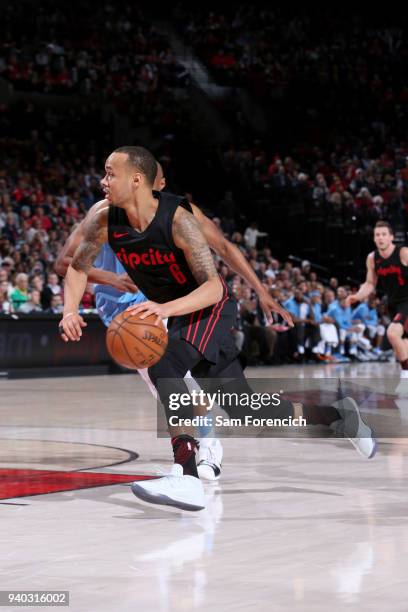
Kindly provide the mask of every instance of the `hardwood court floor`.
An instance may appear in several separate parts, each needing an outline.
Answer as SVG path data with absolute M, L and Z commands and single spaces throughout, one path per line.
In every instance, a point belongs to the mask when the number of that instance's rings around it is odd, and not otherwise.
M 151 475 L 171 468 L 169 440 L 156 438 L 156 405 L 139 376 L 121 376 L 0 381 L 0 476 L 1 590 L 70 590 L 70 611 L 167 611 L 285 611 L 391 610 L 407 612 L 408 504 L 407 446 L 404 439 L 385 440 L 373 461 L 363 460 L 346 440 L 273 438 L 224 439 L 224 466 L 220 483 L 206 485 L 207 508 L 196 514 L 145 504 L 135 499 L 128 486 L 134 475 Z M 372 380 L 397 374 L 395 364 L 363 364 L 355 366 L 318 366 L 249 369 L 252 377 L 283 377 L 361 376 Z

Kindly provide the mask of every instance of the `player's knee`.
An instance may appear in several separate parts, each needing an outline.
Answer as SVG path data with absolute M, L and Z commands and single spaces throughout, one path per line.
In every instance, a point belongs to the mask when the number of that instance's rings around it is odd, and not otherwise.
M 183 379 L 189 369 L 189 364 L 195 362 L 191 359 L 188 359 L 189 355 L 188 351 L 183 351 L 184 347 L 179 347 L 177 346 L 175 351 L 174 347 L 168 349 L 163 357 L 154 365 L 148 369 L 149 376 L 154 385 L 157 386 L 158 379 Z
M 396 325 L 392 324 L 388 327 L 387 332 L 387 337 L 391 344 L 392 344 L 396 342 L 402 337 L 402 330 L 400 325 Z
M 157 381 L 161 378 L 167 378 L 171 377 L 171 372 L 169 372 L 168 365 L 163 358 L 154 365 L 148 368 L 148 372 L 151 382 L 152 380 L 153 385 L 157 387 Z

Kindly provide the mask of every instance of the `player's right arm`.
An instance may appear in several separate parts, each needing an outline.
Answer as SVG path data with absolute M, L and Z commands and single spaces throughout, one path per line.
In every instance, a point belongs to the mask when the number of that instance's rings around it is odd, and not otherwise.
M 374 292 L 376 287 L 377 281 L 377 276 L 375 271 L 374 256 L 374 251 L 368 255 L 366 262 L 367 269 L 366 280 L 360 287 L 358 293 L 351 295 L 346 298 L 346 302 L 347 306 L 349 306 L 356 302 L 360 301 L 364 301 L 370 294 Z
M 54 268 L 58 275 L 65 277 L 69 266 L 71 264 L 74 253 L 84 238 L 84 229 L 86 221 L 108 205 L 106 200 L 102 200 L 93 205 L 89 210 L 84 220 L 76 227 L 68 238 L 57 257 Z M 92 267 L 89 272 L 88 277 L 89 282 L 112 286 L 118 290 L 124 292 L 136 292 L 137 288 L 130 278 L 127 274 L 116 274 L 111 271 L 107 271 Z
M 82 329 L 86 324 L 78 312 L 79 306 L 85 290 L 88 279 L 88 275 L 103 243 L 108 241 L 108 208 L 103 208 L 95 214 L 85 220 L 84 227 L 84 234 L 83 239 L 74 253 L 72 261 L 68 268 L 65 279 L 64 292 L 64 304 L 63 317 L 60 323 L 60 333 L 65 335 L 68 340 L 79 341 L 82 334 Z

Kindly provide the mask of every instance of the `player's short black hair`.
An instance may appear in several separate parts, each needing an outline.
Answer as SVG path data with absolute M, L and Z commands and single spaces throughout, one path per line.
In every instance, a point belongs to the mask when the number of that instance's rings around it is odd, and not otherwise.
M 143 147 L 137 146 L 123 146 L 118 148 L 113 152 L 118 153 L 123 153 L 128 155 L 128 160 L 131 165 L 135 167 L 143 174 L 144 174 L 149 184 L 153 186 L 158 170 L 157 163 L 153 155 L 148 150 Z
M 388 221 L 382 220 L 378 220 L 375 226 L 375 229 L 383 227 L 388 228 L 390 234 L 393 235 L 395 234 L 391 225 Z

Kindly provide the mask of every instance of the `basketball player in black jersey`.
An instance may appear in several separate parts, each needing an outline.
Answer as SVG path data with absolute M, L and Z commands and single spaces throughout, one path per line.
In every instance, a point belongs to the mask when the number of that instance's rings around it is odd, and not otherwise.
M 237 351 L 230 331 L 236 320 L 236 302 L 222 278 L 217 274 L 210 249 L 186 199 L 166 193 L 151 192 L 157 169 L 154 157 L 143 147 L 122 147 L 112 153 L 106 161 L 106 175 L 102 182 L 109 205 L 93 216 L 86 225 L 84 239 L 75 253 L 66 275 L 64 313 L 60 326 L 71 342 L 80 340 L 84 323 L 77 310 L 86 286 L 88 272 L 102 244 L 107 240 L 131 278 L 150 300 L 130 310 L 144 315 L 155 314 L 158 321 L 168 317 L 168 347 L 161 360 L 148 370 L 150 377 L 158 390 L 168 418 L 172 414 L 169 408 L 171 393 L 187 393 L 183 377 L 188 370 L 202 383 L 217 378 L 228 379 L 230 387 L 223 385 L 223 390 L 251 394 L 237 357 Z M 198 477 L 195 459 L 197 447 L 192 428 L 180 427 L 180 433 L 172 438 L 175 464 L 170 475 L 140 484 L 134 482 L 132 489 L 136 496 L 153 503 L 166 504 L 189 510 L 201 510 L 205 504 L 203 487 Z M 283 418 L 304 416 L 309 424 L 325 424 L 343 432 L 363 455 L 371 458 L 377 447 L 371 431 L 361 420 L 357 405 L 349 398 L 343 398 L 332 405 L 308 407 L 283 401 L 274 411 L 274 417 Z M 179 418 L 192 419 L 193 411 L 191 404 L 178 410 Z M 235 405 L 234 416 L 244 418 L 246 409 Z M 271 417 L 270 410 L 261 408 L 256 414 L 261 418 Z
M 289 325 L 293 325 L 291 315 L 286 311 L 270 296 L 238 247 L 225 238 L 214 222 L 209 219 L 195 204 L 190 203 L 192 212 L 197 220 L 210 247 L 232 270 L 238 274 L 256 291 L 260 305 L 268 322 L 272 322 L 272 311 L 276 312 L 284 318 Z M 220 477 L 223 450 L 219 439 L 210 437 L 200 440 L 198 471 L 201 478 L 214 480 Z M 86 218 L 74 229 L 58 256 L 55 265 L 56 272 L 64 277 L 75 252 L 84 237 L 84 228 L 90 217 L 108 204 L 103 200 L 93 205 L 87 213 Z M 92 268 L 88 275 L 88 280 L 102 284 L 113 285 L 119 290 L 125 292 L 134 292 L 138 290 L 127 274 L 117 275 L 109 271 Z M 157 172 L 153 188 L 159 191 L 165 190 L 166 182 L 161 164 L 157 162 Z M 140 374 L 147 383 L 145 373 L 141 370 Z M 147 384 L 152 391 L 150 380 Z
M 367 269 L 366 281 L 356 294 L 348 296 L 347 305 L 363 301 L 377 288 L 387 295 L 389 311 L 392 321 L 387 330 L 387 335 L 396 357 L 401 365 L 401 377 L 408 377 L 408 251 L 408 247 L 398 247 L 393 243 L 394 235 L 391 225 L 385 221 L 377 221 L 374 231 L 374 241 L 377 249 L 369 254 L 366 261 Z

